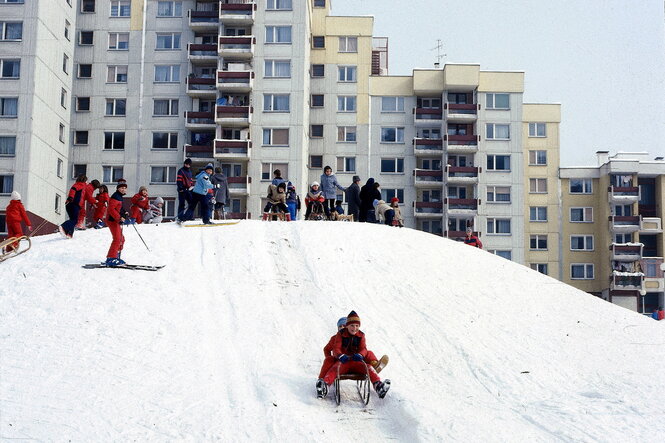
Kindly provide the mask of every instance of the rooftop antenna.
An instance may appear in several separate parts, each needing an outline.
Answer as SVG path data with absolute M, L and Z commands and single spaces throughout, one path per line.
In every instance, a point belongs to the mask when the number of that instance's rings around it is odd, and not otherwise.
M 441 59 L 447 56 L 447 54 L 440 52 L 444 49 L 443 43 L 441 39 L 437 39 L 437 45 L 433 48 L 430 49 L 433 50 L 437 50 L 436 62 L 434 63 L 435 68 L 439 68 Z

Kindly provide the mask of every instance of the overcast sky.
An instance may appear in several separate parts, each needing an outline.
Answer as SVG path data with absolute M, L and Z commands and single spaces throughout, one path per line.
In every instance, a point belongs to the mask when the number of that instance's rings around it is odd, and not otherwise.
M 524 101 L 528 103 L 558 103 L 562 105 L 561 166 L 596 165 L 596 150 L 623 151 L 648 151 L 652 157 L 665 155 L 665 43 L 664 0 L 331 0 L 333 15 L 374 15 L 374 36 L 389 36 L 389 75 L 409 75 L 414 67 L 432 67 L 436 59 L 436 39 L 442 39 L 444 46 L 442 63 L 479 63 L 482 70 L 525 71 Z

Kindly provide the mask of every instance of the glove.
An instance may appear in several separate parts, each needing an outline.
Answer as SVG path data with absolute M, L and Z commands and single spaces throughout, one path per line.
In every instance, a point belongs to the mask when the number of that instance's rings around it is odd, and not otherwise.
M 353 361 L 359 362 L 364 360 L 364 358 L 361 354 L 357 353 L 353 355 L 352 358 Z
M 339 357 L 339 361 L 342 363 L 347 363 L 349 360 L 350 359 L 348 355 L 344 354 L 343 354 Z

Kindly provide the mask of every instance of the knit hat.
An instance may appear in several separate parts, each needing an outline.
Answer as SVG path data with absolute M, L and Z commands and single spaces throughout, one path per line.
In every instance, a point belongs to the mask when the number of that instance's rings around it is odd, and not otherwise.
M 192 162 L 191 158 L 187 158 L 184 160 L 184 164 L 191 165 L 192 163 Z
M 204 169 L 206 170 L 209 169 L 213 170 L 214 168 L 212 163 L 208 163 L 205 167 Z
M 391 203 L 395 203 L 395 202 L 399 203 L 399 199 L 398 197 L 394 197 L 391 199 Z
M 352 310 L 347 316 L 346 324 L 347 326 L 351 324 L 356 324 L 360 325 L 361 323 L 360 319 L 358 315 L 355 311 Z
M 338 330 L 346 325 L 347 319 L 347 317 L 341 317 L 337 322 L 337 328 Z
M 123 178 L 119 178 L 117 181 L 118 185 L 122 184 L 126 185 L 127 181 Z
M 146 186 L 142 186 L 140 187 L 138 192 L 140 193 L 144 191 L 147 191 L 148 190 Z
M 311 184 L 312 188 L 314 186 L 320 186 L 320 184 L 316 181 L 315 181 Z
M 11 195 L 10 200 L 21 200 L 21 197 L 18 191 L 12 191 Z
M 164 201 L 161 197 L 157 197 L 154 201 L 155 206 L 156 205 L 159 204 L 163 204 L 164 202 Z
M 117 190 L 121 188 L 127 188 L 127 184 L 125 183 L 118 183 L 116 187 L 116 191 Z

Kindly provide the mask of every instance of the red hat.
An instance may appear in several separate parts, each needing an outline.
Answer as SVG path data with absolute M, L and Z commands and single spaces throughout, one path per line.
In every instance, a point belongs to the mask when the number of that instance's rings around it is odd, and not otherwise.
M 360 325 L 361 323 L 360 319 L 358 315 L 355 311 L 352 310 L 347 316 L 346 325 L 355 324 L 353 323 Z
M 399 203 L 399 198 L 395 197 L 394 196 L 391 200 L 391 203 L 395 203 L 395 202 Z

